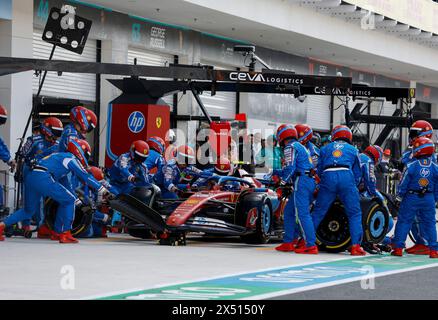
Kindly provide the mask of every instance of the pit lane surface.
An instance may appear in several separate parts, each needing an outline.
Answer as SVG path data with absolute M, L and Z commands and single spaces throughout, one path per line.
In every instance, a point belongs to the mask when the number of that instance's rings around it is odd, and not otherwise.
M 158 246 L 154 241 L 136 239 L 126 235 L 112 234 L 106 239 L 82 239 L 80 243 L 63 245 L 48 240 L 16 238 L 11 238 L 0 244 L 1 263 L 0 268 L 0 299 L 73 299 L 111 296 L 119 292 L 128 292 L 183 282 L 192 283 L 200 279 L 222 278 L 228 275 L 248 273 L 268 269 L 293 268 L 300 265 L 313 265 L 317 262 L 329 263 L 344 259 L 350 260 L 350 256 L 345 254 L 321 254 L 317 256 L 289 254 L 276 252 L 273 248 L 275 244 L 260 246 L 251 246 L 240 243 L 234 239 L 226 239 L 202 241 L 196 238 L 190 239 L 185 247 Z M 74 289 L 62 288 L 61 284 L 65 285 L 67 272 L 71 276 L 74 270 Z M 405 285 L 401 282 L 405 291 L 410 290 L 411 281 Z M 417 271 L 422 274 L 436 269 Z M 402 273 L 402 277 L 409 273 Z

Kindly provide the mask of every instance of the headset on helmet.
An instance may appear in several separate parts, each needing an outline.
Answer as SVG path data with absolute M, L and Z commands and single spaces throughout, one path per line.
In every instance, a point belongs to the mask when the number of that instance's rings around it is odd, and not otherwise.
M 364 152 L 372 158 L 376 164 L 380 163 L 381 160 L 383 156 L 383 150 L 380 146 L 376 145 L 371 145 L 367 147 Z
M 195 153 L 193 149 L 189 146 L 185 145 L 180 145 L 182 146 L 177 147 L 175 151 L 175 158 L 177 163 L 180 164 L 191 164 L 195 162 Z
M 435 146 L 432 140 L 428 138 L 424 137 L 419 137 L 414 140 L 412 144 L 413 146 L 413 156 L 416 157 L 430 156 L 434 154 L 435 150 Z
M 428 122 L 424 120 L 418 120 L 413 123 L 410 129 L 409 134 L 409 140 L 412 142 L 415 138 L 420 137 L 425 137 L 431 139 L 432 139 L 433 133 L 433 129 L 432 125 Z
M 296 129 L 291 125 L 282 124 L 277 130 L 277 135 L 276 133 L 277 138 L 277 142 L 278 141 L 280 145 L 283 145 L 285 140 L 288 139 L 298 139 L 298 135 Z
M 229 159 L 227 158 L 220 158 L 216 164 L 214 170 L 216 174 L 221 175 L 229 175 L 229 174 L 231 170 L 231 163 Z
M 80 128 L 81 132 L 90 132 L 96 127 L 97 123 L 97 117 L 94 112 L 82 106 L 77 106 L 73 108 L 72 108 L 70 112 L 70 118 L 72 122 L 78 124 Z
M 104 174 L 102 170 L 98 167 L 94 166 L 90 166 L 88 169 L 88 172 L 92 174 L 95 179 L 100 182 L 100 181 L 104 180 Z
M 313 135 L 313 131 L 311 127 L 309 125 L 305 124 L 298 124 L 294 126 L 296 130 L 298 135 L 298 141 L 302 143 L 301 144 L 305 145 L 312 139 Z
M 136 140 L 131 144 L 130 153 L 131 159 L 135 160 L 137 162 L 144 162 L 148 156 L 149 154 L 149 147 L 147 143 L 145 141 L 141 140 Z
M 76 157 L 85 168 L 89 167 L 88 166 L 88 162 L 91 155 L 91 148 L 87 141 L 80 139 L 73 139 L 68 142 L 67 150 L 71 153 L 76 156 Z
M 341 140 L 348 141 L 346 142 L 352 143 L 352 139 L 353 137 L 352 132 L 347 126 L 343 125 L 339 125 L 335 127 L 334 127 L 332 131 L 331 138 L 332 141 Z
M 47 138 L 56 138 L 61 136 L 63 131 L 63 125 L 60 119 L 59 119 L 55 117 L 49 117 L 44 120 L 41 124 L 39 128 L 41 133 Z
M 152 136 L 146 141 L 150 148 L 150 149 L 154 150 L 162 155 L 164 155 L 163 154 L 165 150 L 165 143 L 163 139 L 157 136 Z
M 6 123 L 8 118 L 6 107 L 5 109 L 1 104 L 0 107 L 0 125 L 2 125 Z

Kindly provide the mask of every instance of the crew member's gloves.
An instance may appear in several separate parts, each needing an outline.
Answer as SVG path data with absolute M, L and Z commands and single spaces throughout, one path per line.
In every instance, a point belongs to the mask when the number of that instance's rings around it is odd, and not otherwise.
M 128 180 L 129 182 L 134 183 L 136 179 L 137 178 L 133 175 L 130 175 L 128 178 Z
M 75 204 L 75 208 L 76 207 L 80 206 L 84 203 L 80 200 L 82 199 L 77 198 L 74 203 Z
M 399 208 L 402 201 L 402 198 L 399 196 L 398 195 L 395 199 L 395 206 Z
M 99 189 L 98 193 L 97 200 L 99 203 L 102 202 L 103 199 L 105 195 L 109 194 L 109 191 L 103 186 Z
M 15 159 L 12 159 L 6 163 L 10 166 L 10 172 L 14 172 L 16 168 L 16 163 Z
M 273 175 L 272 178 L 271 178 L 274 185 L 280 185 L 281 181 L 281 178 L 277 175 Z

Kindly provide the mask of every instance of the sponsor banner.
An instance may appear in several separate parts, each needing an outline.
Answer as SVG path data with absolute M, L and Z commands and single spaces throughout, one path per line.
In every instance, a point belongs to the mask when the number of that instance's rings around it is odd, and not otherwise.
M 376 276 L 438 266 L 438 262 L 426 256 L 406 256 L 401 258 L 388 255 L 370 256 L 296 266 L 285 267 L 222 277 L 173 285 L 164 286 L 98 297 L 98 299 L 163 300 L 189 300 L 193 299 L 200 300 L 254 299 L 272 297 L 319 287 L 327 286 L 364 279 Z

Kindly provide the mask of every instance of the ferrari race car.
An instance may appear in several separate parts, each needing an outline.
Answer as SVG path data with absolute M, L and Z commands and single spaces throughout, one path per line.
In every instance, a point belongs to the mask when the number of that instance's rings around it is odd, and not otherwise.
M 281 237 L 283 224 L 282 213 L 286 201 L 284 197 L 279 197 L 278 193 L 268 188 L 263 188 L 255 178 L 243 178 L 227 176 L 218 178 L 213 176 L 210 180 L 216 180 L 213 189 L 188 193 L 179 199 L 159 199 L 159 188 L 136 188 L 129 194 L 121 194 L 114 200 L 110 201 L 111 207 L 137 224 L 131 224 L 129 233 L 142 237 L 150 230 L 158 236 L 161 244 L 185 244 L 185 235 L 190 232 L 195 232 L 220 236 L 240 236 L 244 242 L 258 244 L 266 243 L 273 237 Z M 240 190 L 229 190 L 226 186 L 229 182 L 237 183 L 241 186 Z M 138 232 L 143 228 L 144 232 Z
M 127 221 L 127 231 L 134 237 L 146 239 L 157 238 L 160 244 L 171 245 L 186 245 L 186 234 L 193 232 L 216 236 L 239 236 L 245 243 L 256 244 L 263 244 L 272 239 L 281 240 L 283 235 L 283 212 L 291 188 L 287 186 L 273 189 L 267 182 L 249 176 L 242 171 L 239 177 L 226 176 L 219 179 L 213 178 L 213 187 L 203 190 L 186 192 L 178 199 L 160 199 L 160 189 L 155 186 L 149 188 L 141 187 L 134 188 L 130 194 L 122 194 L 109 201 L 111 208 L 120 212 Z M 351 240 L 347 218 L 342 204 L 336 200 L 317 230 L 317 241 L 320 249 L 330 252 L 341 252 L 348 248 Z M 371 244 L 380 243 L 388 233 L 389 215 L 397 216 L 397 209 L 391 197 L 387 196 L 388 208 L 375 199 L 361 198 L 361 204 L 363 219 L 364 241 Z M 77 235 L 91 223 L 94 209 L 87 206 L 76 208 L 72 234 Z M 49 227 L 52 227 L 56 214 L 56 202 L 49 200 L 46 204 L 46 221 Z M 231 182 L 240 184 L 240 190 L 229 190 L 226 186 Z

